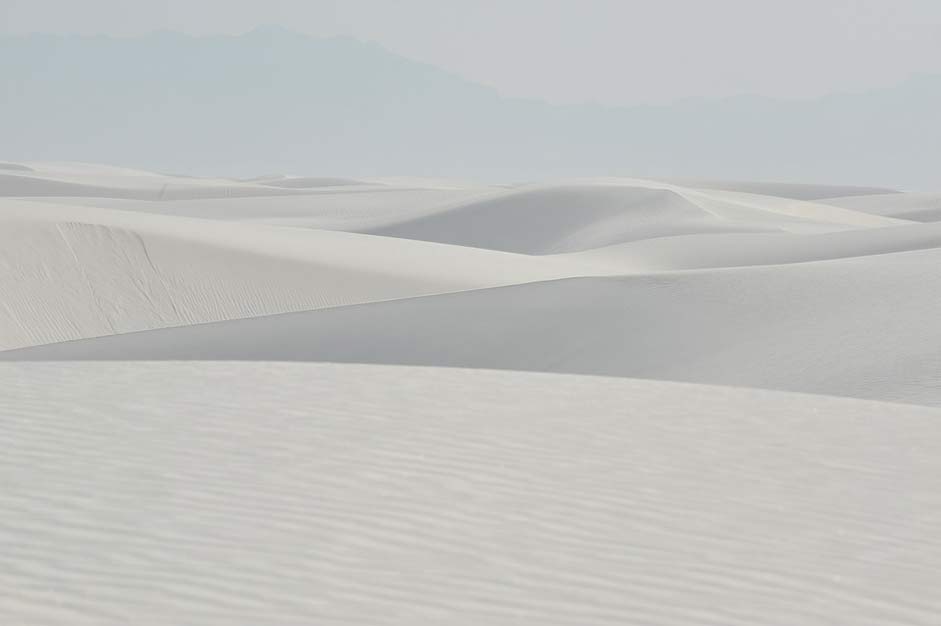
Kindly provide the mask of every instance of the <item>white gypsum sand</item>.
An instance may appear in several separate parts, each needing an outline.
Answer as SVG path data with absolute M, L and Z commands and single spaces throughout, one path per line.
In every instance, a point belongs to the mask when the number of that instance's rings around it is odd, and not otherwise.
M 468 624 L 821 625 L 935 625 L 941 606 L 937 590 L 941 553 L 938 542 L 941 412 L 924 408 L 764 391 L 621 379 L 490 371 L 324 364 L 123 362 L 2 364 L 3 497 L 0 620 L 6 624 Z
M 345 180 L 273 176 L 247 181 L 170 176 L 104 166 L 28 163 L 5 169 L 0 184 L 0 275 L 5 302 L 0 311 L 0 350 L 128 332 L 571 277 L 634 274 L 644 271 L 802 261 L 934 247 L 937 229 L 906 221 L 797 199 L 742 193 L 741 185 L 715 189 L 693 189 L 660 182 L 619 179 L 591 179 L 564 184 L 485 187 L 459 182 L 409 179 Z M 800 195 L 818 197 L 826 188 L 798 187 Z M 834 188 L 830 193 L 851 194 L 852 188 Z
M 597 178 L 500 185 L 424 178 L 363 178 L 270 174 L 247 179 L 207 179 L 88 164 L 0 162 L 0 521 L 0 624 L 191 624 L 746 625 L 935 625 L 941 612 L 939 551 L 941 399 L 941 228 L 937 194 L 832 185 Z

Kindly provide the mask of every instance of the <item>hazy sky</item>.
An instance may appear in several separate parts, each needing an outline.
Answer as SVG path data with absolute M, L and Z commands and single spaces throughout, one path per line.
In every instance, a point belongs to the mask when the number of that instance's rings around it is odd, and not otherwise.
M 744 93 L 784 97 L 804 97 L 894 84 L 914 73 L 941 73 L 941 0 L 263 0 L 0 0 L 0 31 L 8 33 L 44 32 L 129 35 L 165 28 L 195 34 L 238 34 L 261 24 L 278 24 L 314 35 L 349 35 L 377 42 L 406 56 L 442 66 L 470 79 L 493 86 L 506 95 L 535 97 L 558 102 L 594 101 L 612 103 L 661 102 L 696 96 L 714 97 Z

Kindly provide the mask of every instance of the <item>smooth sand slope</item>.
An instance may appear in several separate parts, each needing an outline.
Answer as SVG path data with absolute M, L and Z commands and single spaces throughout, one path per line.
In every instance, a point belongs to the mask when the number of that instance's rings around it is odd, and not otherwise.
M 893 190 L 874 187 L 858 187 L 838 185 L 805 184 L 773 182 L 674 179 L 666 181 L 680 186 L 703 189 L 713 189 L 742 192 L 798 200 L 823 200 L 835 198 L 892 193 L 898 193 Z
M 810 263 L 555 281 L 116 336 L 0 353 L 0 358 L 13 360 L 160 359 L 360 362 L 510 369 L 627 376 L 758 387 L 941 405 L 941 327 L 935 319 L 941 309 L 941 249 Z
M 0 195 L 69 204 L 211 219 L 260 221 L 274 224 L 383 234 L 527 253 L 564 252 L 670 234 L 705 232 L 825 231 L 838 227 L 834 224 L 889 224 L 891 219 L 858 214 L 820 203 L 806 203 L 801 200 L 871 194 L 878 189 L 749 183 L 698 183 L 702 188 L 645 180 L 599 178 L 563 183 L 493 186 L 457 181 L 412 178 L 348 179 L 272 176 L 248 180 L 208 179 L 166 175 L 104 166 L 64 163 L 32 163 L 20 165 L 24 170 L 0 171 Z
M 623 179 L 595 179 L 571 184 L 540 185 L 502 191 L 488 197 L 456 203 L 443 210 L 368 231 L 376 234 L 531 254 L 574 252 L 622 243 L 677 235 L 746 232 L 826 232 L 854 227 L 899 225 L 904 221 L 824 204 L 733 191 L 693 189 L 651 181 Z
M 941 193 L 898 193 L 886 195 L 864 195 L 826 199 L 825 203 L 853 210 L 918 222 L 936 222 L 941 221 Z
M 502 372 L 345 365 L 246 363 L 79 363 L 0 365 L 3 502 L 1 517 L 0 623 L 34 625 L 219 624 L 714 625 L 935 625 L 941 610 L 941 551 L 938 540 L 941 413 L 931 409 L 770 392 L 617 379 Z
M 591 260 L 540 258 L 416 241 L 330 231 L 285 228 L 236 222 L 222 222 L 5 199 L 0 203 L 0 350 L 119 333 L 438 293 L 595 273 Z M 618 271 L 600 266 L 599 273 Z
M 0 350 L 130 332 L 571 277 L 625 275 L 656 271 L 797 262 L 928 248 L 938 245 L 938 231 L 909 221 L 795 198 L 873 193 L 873 189 L 727 184 L 690 188 L 662 182 L 621 179 L 595 179 L 554 184 L 495 187 L 452 181 L 266 176 L 250 180 L 199 179 L 104 166 L 64 163 L 5 164 L 0 182 L 0 285 L 5 296 L 0 311 Z M 756 195 L 754 191 L 779 192 L 784 196 Z
M 27 164 L 0 164 L 0 197 L 16 197 L 43 202 L 117 209 L 138 212 L 224 220 L 252 220 L 278 224 L 286 223 L 338 230 L 375 227 L 432 211 L 439 205 L 488 194 L 501 188 L 456 181 L 410 178 L 389 178 L 362 180 L 274 175 L 245 180 L 233 179 L 209 179 L 161 174 L 108 166 L 76 163 L 31 163 Z
M 658 238 L 604 247 L 571 254 L 555 255 L 556 258 L 578 261 L 582 264 L 608 268 L 611 273 L 634 274 L 699 269 L 711 269 L 769 265 L 783 265 L 852 258 L 875 257 L 888 254 L 941 248 L 941 224 L 907 224 L 881 228 L 845 230 L 813 234 L 752 233 L 727 233 L 688 235 Z M 874 259 L 873 263 L 882 263 L 881 259 Z

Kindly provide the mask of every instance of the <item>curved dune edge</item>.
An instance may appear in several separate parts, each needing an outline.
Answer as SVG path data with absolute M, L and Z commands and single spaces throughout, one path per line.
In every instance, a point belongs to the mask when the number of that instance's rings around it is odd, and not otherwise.
M 816 233 L 847 229 L 897 226 L 911 223 L 905 220 L 851 210 L 827 204 L 717 189 L 686 188 L 656 181 L 616 178 L 525 186 L 443 205 L 431 212 L 364 230 L 374 234 L 530 254 L 570 253 L 641 240 L 691 234 L 783 232 Z
M 677 273 L 765 266 L 776 267 L 832 260 L 873 259 L 876 268 L 892 260 L 879 258 L 901 252 L 930 252 L 941 247 L 941 224 L 812 235 L 761 235 L 753 234 L 677 237 L 645 241 L 569 255 L 531 256 L 424 242 L 337 232 L 271 228 L 137 215 L 95 211 L 96 221 L 63 222 L 52 219 L 0 219 L 0 265 L 9 269 L 0 276 L 5 301 L 0 310 L 0 351 L 142 331 L 443 294 L 580 277 L 633 276 L 645 281 Z M 769 269 L 772 284 L 789 274 Z M 899 290 L 889 284 L 886 295 Z M 583 304 L 590 310 L 595 296 Z M 826 277 L 828 264 L 818 275 Z M 807 288 L 819 289 L 812 280 Z
M 648 378 L 797 391 L 941 406 L 940 355 L 941 330 L 933 318 L 941 307 L 941 250 L 923 251 L 810 263 L 614 277 L 576 278 L 120 335 L 0 352 L 1 360 L 208 360 L 327 361 L 505 369 Z
M 543 259 L 492 251 L 349 233 L 212 221 L 8 200 L 0 204 L 0 269 L 0 287 L 5 299 L 0 311 L 0 350 L 112 334 L 447 292 L 612 271 L 581 260 Z
M 303 228 L 288 228 L 236 221 L 218 221 L 8 198 L 0 201 L 0 266 L 8 269 L 0 278 L 6 301 L 0 311 L 0 349 L 12 349 L 115 334 L 276 314 L 572 277 L 621 275 L 714 267 L 803 262 L 824 258 L 859 256 L 941 246 L 941 233 L 936 225 L 921 224 L 877 229 L 860 229 L 819 234 L 737 233 L 654 238 L 575 254 L 535 256 L 401 238 Z
M 936 222 L 941 221 L 941 193 L 923 193 L 904 193 L 852 196 L 826 199 L 825 203 L 858 211 L 918 222 Z
M 705 233 L 649 239 L 556 256 L 612 268 L 621 268 L 624 273 L 656 272 L 778 265 L 867 257 L 941 248 L 941 224 L 909 224 L 869 229 L 859 229 L 811 234 L 753 233 Z
M 886 194 L 803 200 L 829 193 L 864 193 L 868 189 L 785 187 L 781 198 L 753 193 L 775 189 L 767 184 L 684 187 L 669 183 L 619 178 L 596 178 L 549 184 L 490 187 L 415 179 L 347 180 L 305 177 L 264 177 L 253 182 L 179 177 L 83 164 L 28 164 L 35 171 L 4 176 L 115 190 L 112 197 L 0 198 L 0 359 L 229 359 L 329 361 L 479 367 L 670 379 L 863 397 L 913 403 L 941 404 L 939 338 L 933 318 L 941 306 L 937 271 L 941 224 L 894 219 L 889 214 L 933 201 L 929 194 Z M 257 191 L 278 180 L 295 186 L 291 196 L 228 194 L 230 184 Z M 172 184 L 183 200 L 132 200 L 120 194 L 148 194 Z
M 740 192 L 797 200 L 829 202 L 830 198 L 847 198 L 857 196 L 874 196 L 880 194 L 890 194 L 901 193 L 896 190 L 876 187 L 867 187 L 840 185 L 806 184 L 794 183 L 748 181 L 731 181 L 700 179 L 662 179 L 666 182 L 685 187 Z
M 671 625 L 933 624 L 941 610 L 936 588 L 941 559 L 931 521 L 941 514 L 936 482 L 941 468 L 941 412 L 927 409 L 814 396 L 622 379 L 446 369 L 270 363 L 2 364 L 4 512 L 1 621 L 20 624 L 174 623 L 217 624 L 236 622 L 293 624 L 526 623 L 560 625 L 647 623 Z

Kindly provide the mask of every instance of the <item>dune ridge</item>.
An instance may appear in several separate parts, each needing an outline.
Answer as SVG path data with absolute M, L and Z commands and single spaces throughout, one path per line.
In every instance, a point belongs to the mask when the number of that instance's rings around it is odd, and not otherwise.
M 0 348 L 5 349 L 126 332 L 405 297 L 540 280 L 595 272 L 590 261 L 538 258 L 491 251 L 333 231 L 279 228 L 272 226 L 131 213 L 112 210 L 0 200 L 0 284 L 6 297 L 0 312 Z
M 941 193 L 895 193 L 886 195 L 858 195 L 843 197 L 829 198 L 824 202 L 837 206 L 895 218 L 919 222 L 934 222 L 941 221 Z
M 941 225 L 902 217 L 910 207 L 928 207 L 933 197 L 876 189 L 758 183 L 678 183 L 620 178 L 506 185 L 396 178 L 362 180 L 279 175 L 248 180 L 198 179 L 86 164 L 29 163 L 0 182 L 0 262 L 5 299 L 0 314 L 0 360 L 151 359 L 297 360 L 470 367 L 638 377 L 804 391 L 933 405 L 941 403 L 938 354 L 941 340 L 932 319 L 941 306 L 937 270 Z M 31 181 L 40 195 L 20 196 L 10 177 Z M 71 195 L 74 185 L 100 195 Z
M 431 296 L 69 342 L 0 353 L 0 360 L 227 360 L 351 362 L 523 370 L 649 378 L 789 390 L 941 406 L 941 330 L 930 319 L 941 307 L 940 249 L 823 262 L 612 277 L 577 278 Z

